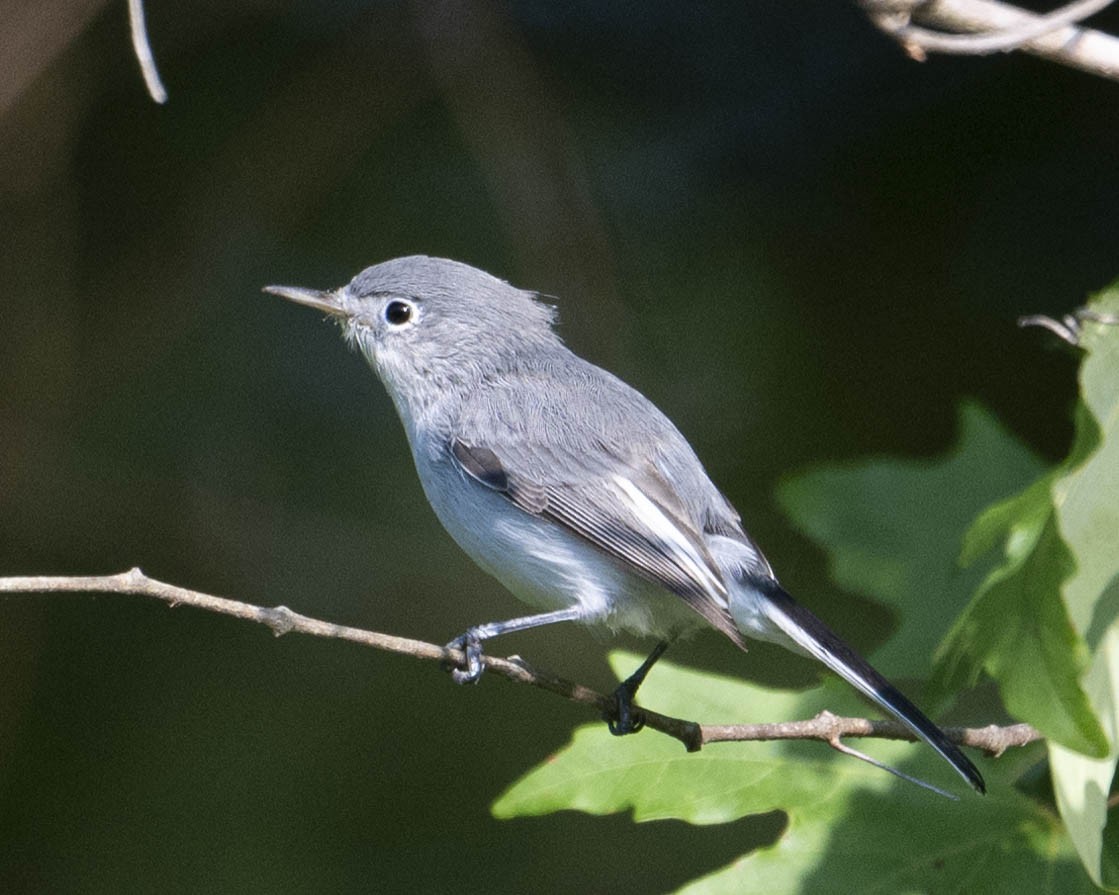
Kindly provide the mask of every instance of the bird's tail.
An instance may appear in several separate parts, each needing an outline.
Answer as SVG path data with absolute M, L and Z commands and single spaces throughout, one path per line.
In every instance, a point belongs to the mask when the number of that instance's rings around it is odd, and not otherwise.
M 958 747 L 947 739 L 944 733 L 908 699 L 809 610 L 799 604 L 773 579 L 752 575 L 747 583 L 764 595 L 764 612 L 768 620 L 803 651 L 824 664 L 854 687 L 890 713 L 943 757 L 979 794 L 986 791 L 984 780 L 978 769 Z

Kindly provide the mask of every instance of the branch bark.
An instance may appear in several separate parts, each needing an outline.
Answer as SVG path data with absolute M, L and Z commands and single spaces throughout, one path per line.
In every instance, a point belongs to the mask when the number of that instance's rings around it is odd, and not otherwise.
M 152 100 L 160 104 L 166 103 L 168 96 L 158 71 L 148 37 L 143 4 L 143 0 L 128 0 L 128 5 L 131 37 L 134 53 L 140 66 L 145 85 Z
M 1093 29 L 1081 27 L 1078 23 L 1111 4 L 1112 0 L 1077 0 L 1047 15 L 1038 15 L 998 0 L 857 0 L 875 25 L 898 42 L 913 59 L 922 61 L 932 52 L 977 55 L 1018 50 L 1110 79 L 1119 79 L 1119 38 Z
M 348 641 L 383 651 L 451 664 L 461 664 L 465 659 L 461 651 L 421 641 L 327 622 L 299 614 L 284 606 L 265 607 L 191 590 L 149 578 L 138 567 L 113 576 L 1 577 L 0 593 L 108 593 L 154 597 L 174 607 L 184 605 L 265 625 L 278 637 L 291 632 Z M 691 752 L 713 743 L 773 740 L 819 740 L 835 747 L 843 737 L 869 737 L 912 741 L 916 738 L 898 722 L 837 716 L 827 711 L 807 720 L 766 724 L 706 725 L 641 708 L 645 727 L 677 739 Z M 615 709 L 614 698 L 577 683 L 532 668 L 517 657 L 502 658 L 486 655 L 483 660 L 489 672 L 515 682 L 530 685 L 607 714 Z M 1042 738 L 1039 732 L 1028 724 L 944 729 L 950 740 L 997 757 L 1012 746 L 1023 746 Z

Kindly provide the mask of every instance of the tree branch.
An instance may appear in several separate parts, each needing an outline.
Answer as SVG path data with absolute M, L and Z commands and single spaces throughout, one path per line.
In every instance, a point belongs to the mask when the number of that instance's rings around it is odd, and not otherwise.
M 138 567 L 126 572 L 110 576 L 0 577 L 0 593 L 113 593 L 154 597 L 174 607 L 184 605 L 265 625 L 277 636 L 293 632 L 348 641 L 383 651 L 459 665 L 465 660 L 461 651 L 425 642 L 327 622 L 297 613 L 284 606 L 263 607 L 187 589 L 149 578 Z M 823 741 L 836 748 L 843 737 L 869 737 L 906 740 L 916 739 L 908 729 L 893 721 L 840 717 L 826 711 L 809 720 L 766 724 L 732 725 L 704 725 L 642 709 L 644 726 L 679 740 L 690 751 L 698 751 L 704 746 L 715 742 L 809 739 Z M 531 668 L 517 657 L 501 658 L 485 655 L 483 661 L 492 674 L 545 690 L 608 715 L 615 710 L 614 698 L 568 680 Z M 1025 723 L 1005 727 L 947 728 L 944 733 L 955 743 L 976 748 L 996 757 L 1012 746 L 1022 746 L 1042 738 L 1038 731 Z
M 911 58 L 922 62 L 930 52 L 978 55 L 1019 50 L 1111 79 L 1119 79 L 1119 39 L 1096 30 L 1080 27 L 1078 23 L 1110 5 L 1113 0 L 1076 0 L 1046 15 L 1038 15 L 997 0 L 857 0 L 877 28 L 899 42 Z
M 128 0 L 128 4 L 131 38 L 135 55 L 140 66 L 143 78 L 151 99 L 160 104 L 167 102 L 167 92 L 160 78 L 148 37 L 142 0 Z

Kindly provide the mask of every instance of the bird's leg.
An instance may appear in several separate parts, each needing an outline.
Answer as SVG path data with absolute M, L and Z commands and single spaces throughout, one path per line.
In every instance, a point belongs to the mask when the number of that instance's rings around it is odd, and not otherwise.
M 614 690 L 615 707 L 612 712 L 603 713 L 611 734 L 620 736 L 638 732 L 644 725 L 644 718 L 640 712 L 635 712 L 633 702 L 637 692 L 652 667 L 669 647 L 669 641 L 661 641 L 639 667 Z
M 576 621 L 583 617 L 582 610 L 577 606 L 556 611 L 474 626 L 447 644 L 445 649 L 463 651 L 465 658 L 463 667 L 450 667 L 453 679 L 457 684 L 476 683 L 484 670 L 484 652 L 482 646 L 483 641 L 508 633 L 565 621 Z

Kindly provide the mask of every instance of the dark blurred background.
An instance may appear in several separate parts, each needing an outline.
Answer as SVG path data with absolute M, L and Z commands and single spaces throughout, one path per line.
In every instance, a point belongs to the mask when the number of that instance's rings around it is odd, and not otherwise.
M 259 293 L 269 282 L 333 288 L 373 262 L 412 252 L 454 257 L 557 298 L 567 343 L 637 386 L 679 423 L 790 586 L 860 648 L 872 651 L 894 624 L 885 610 L 827 583 L 825 556 L 790 530 L 771 497 L 780 478 L 815 463 L 884 454 L 931 456 L 952 444 L 958 402 L 975 396 L 1046 458 L 1059 457 L 1069 439 L 1075 358 L 1014 323 L 1019 313 L 1064 313 L 1119 274 L 1119 85 L 1020 55 L 910 62 L 849 3 L 498 3 L 148 2 L 148 28 L 171 101 L 163 108 L 148 100 L 130 46 L 124 0 L 8 0 L 0 15 L 0 574 L 106 574 L 134 566 L 180 585 L 436 642 L 521 608 L 459 553 L 424 503 L 398 423 L 376 380 L 317 315 Z M 563 744 L 586 711 L 495 679 L 460 690 L 433 666 L 336 642 L 273 636 L 258 626 L 131 597 L 0 597 L 0 892 L 599 891 L 665 891 L 776 835 L 778 816 L 712 828 L 575 815 L 497 823 L 487 806 L 507 784 Z M 558 628 L 511 637 L 497 647 L 595 686 L 609 687 L 605 642 L 582 630 Z M 677 660 L 771 682 L 809 684 L 818 673 L 806 663 L 759 647 L 744 657 L 712 635 L 678 649 Z

